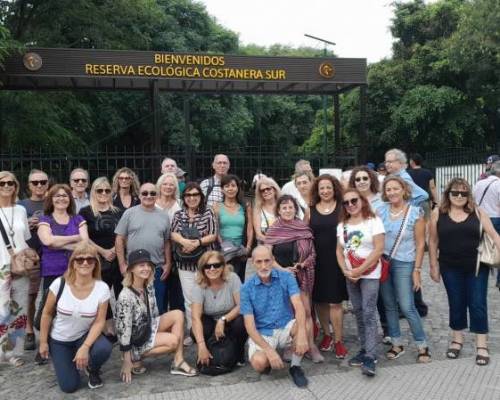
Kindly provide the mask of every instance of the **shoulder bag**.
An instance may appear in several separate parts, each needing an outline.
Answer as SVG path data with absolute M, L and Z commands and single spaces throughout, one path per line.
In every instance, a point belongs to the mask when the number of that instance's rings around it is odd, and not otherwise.
M 392 258 L 396 252 L 401 242 L 404 230 L 405 230 L 408 222 L 408 217 L 410 210 L 412 206 L 410 204 L 406 211 L 398 233 L 395 241 L 389 255 L 382 255 L 381 260 L 381 267 L 382 265 L 381 273 L 380 282 L 384 282 L 388 280 L 390 271 L 391 262 Z
M 10 265 L 10 270 L 12 275 L 17 276 L 28 276 L 29 272 L 33 269 L 38 268 L 39 258 L 38 254 L 34 249 L 28 248 L 22 250 L 16 253 L 13 246 L 10 241 L 2 221 L 0 218 L 0 232 L 9 254 L 11 258 Z
M 130 342 L 134 347 L 140 347 L 144 345 L 150 338 L 152 333 L 151 324 L 151 316 L 149 304 L 148 290 L 145 286 L 144 293 L 144 297 L 147 310 L 147 319 L 139 321 L 135 327 L 132 331 Z M 140 294 L 134 289 L 131 286 L 129 289 L 137 296 L 140 298 Z
M 500 253 L 494 242 L 489 235 L 485 232 L 481 221 L 479 212 L 475 209 L 476 215 L 479 221 L 479 229 L 480 239 L 478 248 L 478 252 L 476 266 L 476 277 L 479 271 L 480 263 L 486 264 L 487 266 L 496 268 L 500 268 Z
M 33 325 L 37 330 L 40 330 L 41 324 L 41 320 L 43 312 L 47 298 L 49 290 L 49 288 L 47 288 L 44 292 L 34 318 Z M 55 308 L 53 313 L 54 317 L 57 312 L 57 305 L 65 286 L 65 278 L 61 276 L 61 282 L 57 293 L 56 298 Z
M 198 260 L 205 251 L 204 246 L 198 246 L 193 252 L 189 253 L 183 253 L 181 244 L 175 243 L 173 254 L 175 260 L 179 262 L 192 264 L 196 264 Z M 181 231 L 179 232 L 183 238 L 188 239 L 192 239 L 197 240 L 201 239 L 201 235 L 196 226 L 190 226 L 189 227 L 187 223 L 183 223 L 181 227 Z
M 234 339 L 228 336 L 225 336 L 219 340 L 216 339 L 214 334 L 207 340 L 207 347 L 212 355 L 208 365 L 199 364 L 198 368 L 201 374 L 215 376 L 231 372 L 235 368 L 237 361 L 238 348 Z

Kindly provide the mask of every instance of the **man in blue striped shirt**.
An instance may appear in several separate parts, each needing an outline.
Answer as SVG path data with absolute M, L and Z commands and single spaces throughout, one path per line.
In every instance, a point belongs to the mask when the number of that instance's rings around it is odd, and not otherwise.
M 241 290 L 240 312 L 244 317 L 245 326 L 249 336 L 249 360 L 252 366 L 256 371 L 261 373 L 267 370 L 284 368 L 283 360 L 275 349 L 289 347 L 293 344 L 293 353 L 289 372 L 295 384 L 299 387 L 306 387 L 308 382 L 300 365 L 302 357 L 308 348 L 305 318 L 305 310 L 300 297 L 300 292 L 294 274 L 273 268 L 275 262 L 269 247 L 261 245 L 256 247 L 252 254 L 252 261 L 257 273 L 245 283 Z

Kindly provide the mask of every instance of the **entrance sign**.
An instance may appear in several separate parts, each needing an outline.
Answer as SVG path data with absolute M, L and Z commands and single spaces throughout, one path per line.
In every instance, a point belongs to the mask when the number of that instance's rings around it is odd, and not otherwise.
M 24 54 L 16 54 L 5 60 L 5 69 L 0 72 L 0 79 L 4 89 L 48 89 L 149 90 L 151 80 L 158 81 L 158 90 L 201 92 L 214 92 L 298 94 L 332 94 L 341 92 L 366 83 L 366 59 L 325 57 L 273 57 L 161 52 L 162 51 L 125 51 L 82 49 L 31 48 Z

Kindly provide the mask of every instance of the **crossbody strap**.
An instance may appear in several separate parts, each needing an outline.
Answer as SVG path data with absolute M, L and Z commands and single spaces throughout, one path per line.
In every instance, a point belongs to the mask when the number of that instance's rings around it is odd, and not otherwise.
M 2 237 L 7 249 L 9 252 L 13 251 L 13 247 L 9 239 L 1 218 L 0 219 L 0 230 Z
M 406 228 L 408 221 L 408 217 L 412 206 L 410 205 L 409 205 L 406 211 L 397 236 L 392 248 L 389 254 L 389 259 L 393 259 L 392 258 L 396 252 L 402 240 L 403 233 Z
M 485 189 L 478 204 L 480 206 L 487 192 L 491 185 L 497 181 L 497 179 L 494 179 L 493 181 L 489 183 L 487 187 Z

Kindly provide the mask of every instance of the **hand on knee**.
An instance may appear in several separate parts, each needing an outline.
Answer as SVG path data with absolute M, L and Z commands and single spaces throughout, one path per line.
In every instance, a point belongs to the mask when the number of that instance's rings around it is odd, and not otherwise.
M 255 355 L 251 358 L 250 363 L 255 371 L 260 373 L 264 371 L 268 366 L 269 368 L 269 363 L 266 357 L 264 356 L 259 355 Z

